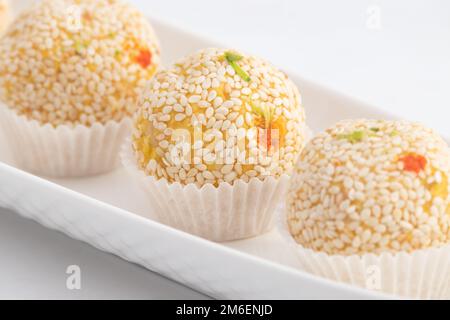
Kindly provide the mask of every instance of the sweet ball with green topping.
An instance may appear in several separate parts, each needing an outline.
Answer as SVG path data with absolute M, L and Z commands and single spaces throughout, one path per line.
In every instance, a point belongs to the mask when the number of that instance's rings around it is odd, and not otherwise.
M 299 244 L 315 251 L 343 255 L 390 252 L 410 252 L 421 249 L 446 245 L 450 242 L 450 151 L 445 141 L 432 130 L 419 124 L 401 121 L 357 120 L 347 120 L 339 123 L 314 137 L 306 146 L 297 163 L 287 201 L 287 220 L 290 233 Z
M 264 179 L 290 173 L 299 154 L 305 143 L 305 117 L 299 91 L 286 75 L 264 60 L 233 50 L 211 48 L 202 50 L 182 59 L 167 69 L 157 73 L 143 97 L 140 107 L 136 115 L 133 145 L 139 166 L 147 174 L 159 179 L 164 178 L 170 183 L 178 182 L 184 185 L 192 183 L 200 187 L 206 184 L 218 185 L 223 182 L 232 184 L 239 179 L 247 182 L 253 178 Z
M 105 124 L 109 121 L 119 121 L 134 114 L 138 98 L 160 64 L 160 53 L 158 41 L 150 24 L 143 14 L 125 1 L 117 0 L 45 0 L 38 2 L 14 21 L 0 41 L 0 101 L 21 115 L 44 124 L 73 126 L 79 124 L 91 127 L 95 123 Z

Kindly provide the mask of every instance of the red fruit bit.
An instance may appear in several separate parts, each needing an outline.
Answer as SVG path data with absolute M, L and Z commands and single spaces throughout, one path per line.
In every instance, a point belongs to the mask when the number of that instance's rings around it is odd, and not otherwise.
M 267 130 L 267 150 L 270 150 L 271 147 L 273 142 L 272 139 L 272 128 L 270 124 L 269 127 Z
M 416 154 L 409 154 L 399 159 L 403 162 L 405 171 L 413 172 L 417 174 L 424 170 L 427 164 L 427 160 L 424 156 Z
M 268 152 L 272 147 L 277 145 L 277 142 L 279 145 L 279 134 L 276 129 L 275 129 L 270 124 L 268 128 L 258 128 L 258 144 L 260 147 L 264 147 Z
M 142 68 L 147 68 L 152 62 L 152 57 L 151 53 L 148 49 L 144 49 L 140 51 L 138 56 L 136 58 L 136 62 L 141 65 Z
M 82 15 L 82 19 L 86 21 L 90 22 L 94 19 L 93 18 L 90 12 L 86 11 L 84 11 Z

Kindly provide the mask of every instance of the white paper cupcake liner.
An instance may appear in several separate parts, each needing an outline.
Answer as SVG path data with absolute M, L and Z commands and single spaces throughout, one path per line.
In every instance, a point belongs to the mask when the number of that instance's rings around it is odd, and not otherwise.
M 275 223 L 275 210 L 286 194 L 290 178 L 286 174 L 277 179 L 269 177 L 263 181 L 253 177 L 248 183 L 239 180 L 232 185 L 222 182 L 218 187 L 208 184 L 199 189 L 195 184 L 183 186 L 179 183 L 169 184 L 166 179 L 157 179 L 147 175 L 138 168 L 129 138 L 124 144 L 121 155 L 123 164 L 143 188 L 149 199 L 151 215 L 160 222 L 186 232 L 212 241 L 221 242 L 242 239 L 257 236 L 271 230 Z
M 49 124 L 43 125 L 38 122 L 19 115 L 8 107 L 0 103 L 0 126 L 10 147 L 15 162 L 20 169 L 39 175 L 56 178 L 80 177 L 101 174 L 111 171 L 120 164 L 119 154 L 122 143 L 131 131 L 132 120 L 127 118 L 119 122 L 110 121 L 104 125 L 97 123 L 90 127 L 79 125 L 72 127 L 62 125 L 55 128 Z
M 302 268 L 308 272 L 328 279 L 346 283 L 374 291 L 378 291 L 407 298 L 418 299 L 450 299 L 450 245 L 444 247 L 419 250 L 412 253 L 401 252 L 397 253 L 383 253 L 379 255 L 371 254 L 346 256 L 340 255 L 330 255 L 307 249 L 298 244 L 291 235 L 288 229 L 285 211 L 278 216 L 277 226 L 284 239 L 297 257 Z

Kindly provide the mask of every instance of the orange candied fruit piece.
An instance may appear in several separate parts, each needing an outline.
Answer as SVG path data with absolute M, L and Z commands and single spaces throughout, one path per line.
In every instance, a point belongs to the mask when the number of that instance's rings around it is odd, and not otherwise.
M 143 49 L 139 51 L 139 53 L 136 58 L 136 62 L 143 68 L 146 68 L 151 65 L 152 61 L 152 55 L 149 49 Z
M 403 162 L 404 168 L 404 170 L 409 172 L 413 172 L 417 174 L 424 170 L 427 164 L 427 159 L 423 156 L 418 154 L 412 153 L 410 153 L 400 158 L 400 161 Z

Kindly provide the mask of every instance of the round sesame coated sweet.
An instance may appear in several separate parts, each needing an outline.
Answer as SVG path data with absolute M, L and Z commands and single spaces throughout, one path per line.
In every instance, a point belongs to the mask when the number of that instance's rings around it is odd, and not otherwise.
M 305 116 L 298 90 L 286 75 L 265 61 L 253 56 L 248 56 L 233 50 L 211 48 L 200 51 L 181 60 L 172 67 L 158 73 L 152 81 L 142 100 L 142 104 L 136 115 L 133 143 L 139 166 L 148 175 L 167 179 L 169 183 L 178 182 L 185 184 L 195 183 L 199 188 L 208 183 L 218 186 L 222 181 L 232 184 L 239 179 L 247 182 L 252 178 L 256 177 L 262 180 L 269 176 L 276 177 L 290 173 L 301 149 L 305 143 Z
M 44 124 L 49 123 L 55 126 L 81 124 L 89 127 L 94 123 L 105 123 L 111 120 L 118 121 L 133 114 L 139 96 L 142 92 L 146 82 L 154 75 L 160 63 L 159 45 L 153 30 L 144 16 L 126 2 L 117 0 L 42 0 L 17 18 L 0 41 L 0 100 L 20 114 Z
M 287 202 L 287 216 L 290 233 L 298 243 L 304 247 L 329 254 L 349 255 L 356 254 L 409 251 L 441 246 L 450 243 L 450 198 L 449 194 L 450 152 L 446 143 L 434 131 L 419 124 L 402 121 L 350 120 L 341 122 L 312 139 L 304 149 L 297 164 Z

